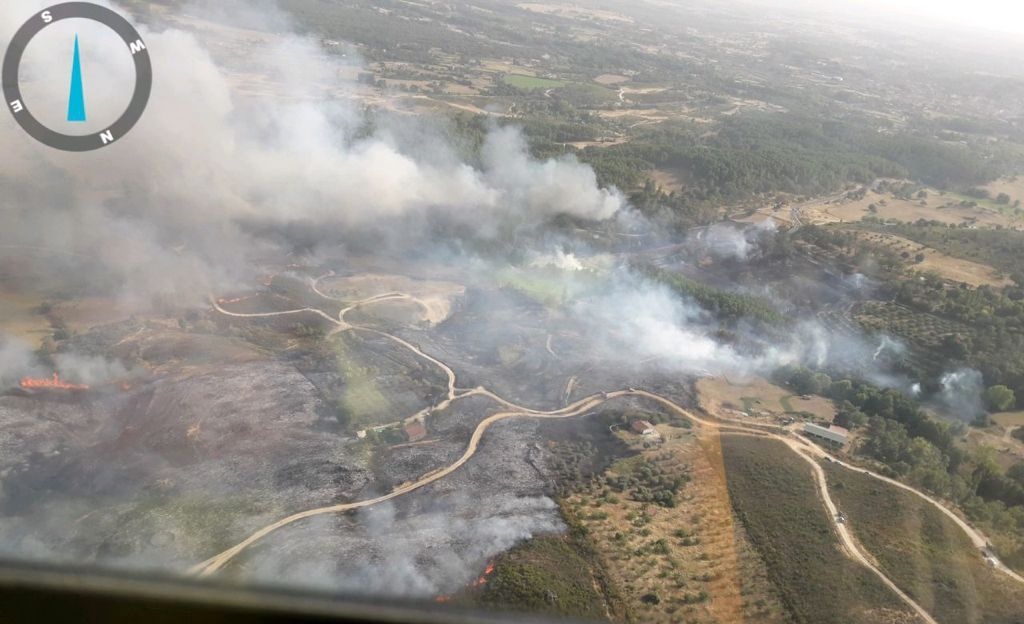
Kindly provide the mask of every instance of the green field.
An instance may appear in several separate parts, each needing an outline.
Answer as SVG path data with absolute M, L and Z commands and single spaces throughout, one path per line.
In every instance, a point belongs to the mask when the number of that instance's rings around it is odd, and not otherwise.
M 346 335 L 336 334 L 332 342 L 336 349 L 336 358 L 338 374 L 344 380 L 345 386 L 344 392 L 338 406 L 340 422 L 350 430 L 356 430 L 386 422 L 391 414 L 390 403 L 380 390 L 374 380 L 375 371 L 364 365 Z
M 903 620 L 897 619 L 896 612 L 907 612 L 906 606 L 869 571 L 845 557 L 833 532 L 832 523 L 818 497 L 809 466 L 782 442 L 739 436 L 722 436 L 722 443 L 729 493 L 734 511 L 767 565 L 769 579 L 777 588 L 794 621 L 808 624 L 909 621 L 909 612 Z
M 540 78 L 518 74 L 510 74 L 503 77 L 503 81 L 508 85 L 520 89 L 526 90 L 556 88 L 563 87 L 566 83 L 562 81 Z
M 877 560 L 882 571 L 941 623 L 1008 623 L 1024 621 L 1024 589 L 989 568 L 962 530 L 934 506 L 915 495 L 862 474 L 827 464 L 825 468 L 834 497 L 849 519 L 851 529 L 858 540 Z

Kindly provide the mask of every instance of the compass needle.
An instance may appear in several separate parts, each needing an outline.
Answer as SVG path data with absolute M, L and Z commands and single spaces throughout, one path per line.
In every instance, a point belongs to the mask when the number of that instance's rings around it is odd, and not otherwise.
M 74 42 L 74 48 L 71 79 L 70 93 L 68 107 L 67 120 L 70 122 L 85 122 L 86 118 L 84 93 L 81 66 L 79 44 L 77 33 Z
M 109 8 L 88 2 L 77 1 L 57 4 L 36 13 L 20 27 L 11 40 L 3 57 L 0 84 L 4 101 L 17 123 L 29 136 L 52 148 L 73 152 L 87 152 L 118 143 L 138 122 L 146 108 L 152 88 L 152 64 L 148 48 L 136 29 L 126 18 Z M 36 35 L 49 26 L 70 19 L 88 20 L 105 26 L 114 32 L 123 43 L 122 53 L 131 57 L 135 72 L 135 82 L 127 108 L 108 125 L 95 127 L 89 134 L 63 133 L 47 126 L 34 116 L 22 97 L 19 81 L 20 65 L 26 48 Z M 79 37 L 75 34 L 66 122 L 81 123 L 87 119 Z M 90 41 L 93 53 L 97 50 L 95 41 Z

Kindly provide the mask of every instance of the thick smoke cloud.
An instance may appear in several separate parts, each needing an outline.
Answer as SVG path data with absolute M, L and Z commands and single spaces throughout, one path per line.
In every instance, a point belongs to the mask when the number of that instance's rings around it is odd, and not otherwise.
M 687 238 L 687 244 L 690 249 L 702 250 L 716 258 L 743 261 L 755 259 L 759 254 L 759 245 L 768 237 L 775 233 L 777 229 L 774 220 L 767 219 L 755 226 L 744 228 L 729 224 L 716 224 L 693 231 Z
M 340 530 L 331 518 L 314 519 L 307 527 L 308 534 L 329 534 L 336 550 L 352 553 L 343 560 L 325 561 L 322 557 L 307 561 L 300 557 L 256 559 L 252 576 L 266 581 L 317 587 L 355 595 L 398 595 L 428 599 L 457 591 L 476 579 L 490 558 L 535 535 L 565 531 L 555 504 L 549 497 L 488 496 L 485 501 L 471 500 L 466 495 L 457 495 L 434 508 L 418 510 L 415 516 L 401 515 L 393 504 L 384 504 L 362 510 L 353 516 L 355 524 Z M 466 517 L 453 510 L 469 509 L 486 502 L 486 514 Z
M 337 78 L 338 60 L 328 60 L 314 40 L 288 33 L 288 19 L 262 5 L 258 11 L 232 4 L 232 23 L 258 22 L 271 30 L 247 52 L 244 67 L 223 68 L 196 36 L 178 29 L 141 29 L 153 59 L 155 80 L 149 109 L 131 135 L 104 150 L 83 155 L 59 153 L 34 143 L 12 123 L 0 124 L 0 141 L 9 149 L 6 187 L 17 189 L 30 200 L 0 202 L 4 224 L 14 224 L 0 242 L 39 245 L 98 256 L 105 270 L 121 278 L 130 294 L 170 293 L 199 301 L 211 286 L 235 282 L 246 273 L 263 246 L 239 227 L 240 222 L 338 227 L 349 230 L 438 215 L 484 237 L 494 235 L 502 223 L 535 224 L 560 213 L 595 219 L 608 218 L 624 205 L 619 193 L 598 188 L 593 171 L 570 158 L 544 161 L 531 159 L 520 135 L 513 129 L 494 129 L 485 141 L 480 167 L 461 162 L 441 132 L 425 130 L 430 150 L 401 143 L 402 128 L 391 128 L 379 118 L 372 136 L 355 137 L 362 118 L 359 108 L 345 95 L 350 86 Z M 46 3 L 34 0 L 0 6 L 0 48 L 6 45 L 17 26 Z M 234 85 L 244 71 L 278 79 L 268 97 L 242 97 Z M 34 63 L 43 68 L 66 67 L 66 51 L 56 46 L 33 50 Z M 87 68 L 107 69 L 106 57 L 125 53 L 106 44 L 90 48 Z M 90 93 L 90 110 L 115 111 L 122 94 Z M 55 102 L 66 98 L 64 82 L 34 85 L 34 91 Z M 191 7 L 183 13 L 225 12 L 221 2 Z
M 27 375 L 36 375 L 43 374 L 44 370 L 38 364 L 31 346 L 16 337 L 0 333 L 0 389 L 16 385 L 21 378 Z

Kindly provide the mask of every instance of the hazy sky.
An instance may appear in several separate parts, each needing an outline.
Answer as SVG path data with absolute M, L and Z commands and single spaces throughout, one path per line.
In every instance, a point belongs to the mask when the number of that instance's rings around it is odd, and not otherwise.
M 886 11 L 899 11 L 912 14 L 932 17 L 966 27 L 991 29 L 1018 34 L 1024 34 L 1024 2 L 1020 0 L 844 0 L 851 4 L 870 5 Z M 828 3 L 833 0 L 823 0 Z

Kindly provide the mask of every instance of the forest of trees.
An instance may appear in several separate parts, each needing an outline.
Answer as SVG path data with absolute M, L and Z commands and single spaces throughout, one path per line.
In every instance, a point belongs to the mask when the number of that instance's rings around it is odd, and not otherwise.
M 958 503 L 971 515 L 1006 530 L 1024 530 L 1024 462 L 1004 471 L 984 452 L 969 453 L 954 443 L 957 426 L 929 417 L 915 400 L 895 390 L 879 388 L 865 382 L 847 379 L 833 381 L 828 375 L 797 366 L 788 366 L 776 370 L 774 380 L 800 393 L 818 393 L 832 399 L 839 408 L 835 423 L 851 429 L 864 429 L 866 434 L 859 452 L 880 462 L 889 468 L 893 475 Z
M 601 181 L 625 188 L 635 187 L 643 170 L 664 168 L 684 171 L 692 182 L 685 191 L 696 199 L 735 199 L 755 194 L 782 192 L 810 195 L 835 191 L 850 183 L 866 184 L 878 177 L 911 178 L 941 188 L 979 184 L 996 177 L 1001 171 L 991 160 L 965 146 L 948 144 L 928 137 L 905 134 L 882 135 L 866 123 L 838 122 L 794 114 L 744 114 L 724 119 L 716 132 L 710 135 L 692 127 L 672 126 L 641 134 L 626 144 L 582 150 L 581 159 L 595 167 Z
M 785 318 L 768 300 L 750 295 L 728 292 L 690 279 L 678 273 L 662 270 L 650 264 L 634 267 L 648 278 L 666 285 L 684 298 L 692 298 L 703 308 L 711 313 L 719 321 L 727 325 L 735 325 L 741 320 L 752 321 L 771 326 L 785 324 Z
M 1024 233 L 1011 230 L 977 230 L 926 224 L 899 224 L 886 226 L 866 225 L 872 230 L 894 233 L 956 256 L 990 264 L 1014 278 L 1015 283 L 1002 287 L 984 285 L 979 287 L 952 283 L 932 273 L 907 273 L 905 269 L 913 269 L 912 258 L 901 259 L 893 250 L 866 245 L 850 232 L 814 226 L 803 226 L 795 238 L 833 254 L 842 254 L 846 265 L 859 271 L 873 271 L 872 276 L 882 282 L 882 290 L 876 295 L 888 306 L 902 306 L 919 315 L 925 325 L 925 319 L 948 320 L 957 331 L 933 333 L 926 342 L 923 336 L 899 331 L 900 327 L 883 317 L 879 329 L 896 335 L 931 355 L 929 369 L 914 371 L 918 376 L 935 375 L 959 366 L 967 366 L 980 371 L 988 388 L 988 407 L 992 412 L 1024 405 L 1024 275 Z M 997 386 L 1005 386 L 1007 393 L 991 389 Z

